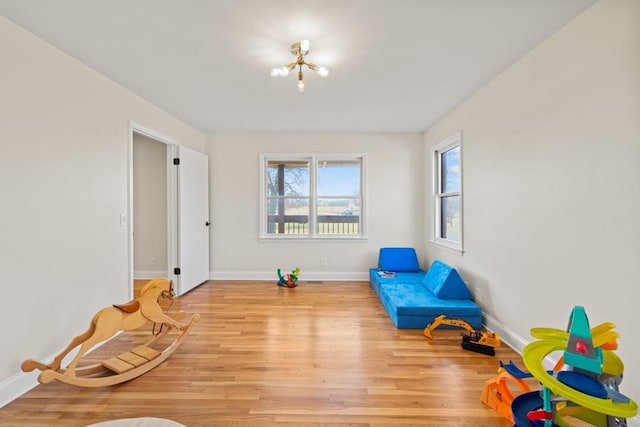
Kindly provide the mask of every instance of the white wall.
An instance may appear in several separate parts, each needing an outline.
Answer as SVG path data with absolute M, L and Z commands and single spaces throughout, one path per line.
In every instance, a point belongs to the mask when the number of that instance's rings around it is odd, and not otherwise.
M 168 276 L 167 243 L 167 146 L 163 143 L 135 133 L 133 147 L 133 177 L 134 207 L 133 211 L 134 233 L 134 272 L 136 278 L 149 279 L 159 276 Z
M 12 398 L 17 386 L 27 384 L 19 374 L 21 362 L 27 358 L 44 359 L 64 347 L 72 337 L 85 329 L 94 313 L 101 307 L 129 300 L 127 228 L 120 225 L 120 215 L 128 212 L 128 175 L 130 120 L 202 151 L 204 142 L 203 134 L 119 86 L 0 16 L 0 140 L 2 147 L 0 158 L 0 195 L 2 202 L 0 213 L 0 269 L 3 273 L 4 304 L 0 314 L 0 336 L 3 342 L 0 357 L 0 406 Z
M 247 134 L 216 134 L 207 136 L 206 150 L 210 160 L 210 182 L 212 231 L 211 236 L 211 273 L 214 278 L 249 278 L 276 279 L 276 269 L 291 270 L 296 267 L 301 268 L 301 280 L 318 279 L 367 278 L 367 269 L 376 266 L 378 251 L 381 246 L 413 246 L 419 249 L 423 238 L 422 219 L 422 182 L 417 178 L 421 173 L 422 142 L 420 134 L 335 134 L 251 133 Z M 367 197 L 368 240 L 356 242 L 315 241 L 311 242 L 258 241 L 259 227 L 260 153 L 306 153 L 310 152 L 366 153 L 368 162 Z M 327 258 L 327 268 L 321 268 L 320 258 Z
M 637 315 L 639 296 L 638 264 L 640 260 L 640 82 L 640 2 L 636 0 L 604 0 L 596 4 L 430 128 L 425 132 L 425 181 L 431 189 L 428 154 L 433 145 L 458 130 L 463 132 L 465 252 L 461 257 L 427 243 L 424 247 L 427 262 L 439 258 L 457 267 L 473 289 L 479 288 L 483 308 L 496 323 L 507 327 L 526 341 L 531 340 L 529 329 L 537 325 L 565 329 L 573 305 L 585 305 L 592 327 L 607 320 L 616 323 L 621 336 L 619 354 L 627 364 L 621 390 L 640 401 L 640 332 Z

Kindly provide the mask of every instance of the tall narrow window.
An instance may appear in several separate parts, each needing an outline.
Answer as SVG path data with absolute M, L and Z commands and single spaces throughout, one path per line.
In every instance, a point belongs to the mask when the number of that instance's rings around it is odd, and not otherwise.
M 457 133 L 438 144 L 433 149 L 434 190 L 433 195 L 433 242 L 462 252 L 463 248 L 462 184 L 462 142 L 461 133 Z
M 266 200 L 267 210 L 267 234 L 308 234 L 310 200 L 309 185 L 309 162 L 302 160 L 291 160 L 287 161 L 267 161 L 267 196 Z
M 358 236 L 360 232 L 361 204 L 362 200 L 361 191 L 361 159 L 347 160 L 329 160 L 319 159 L 317 165 L 317 234 L 326 235 L 353 235 Z
M 360 238 L 364 237 L 364 190 L 364 155 L 355 155 L 322 154 L 298 156 L 261 155 L 263 169 L 261 237 L 296 238 Z

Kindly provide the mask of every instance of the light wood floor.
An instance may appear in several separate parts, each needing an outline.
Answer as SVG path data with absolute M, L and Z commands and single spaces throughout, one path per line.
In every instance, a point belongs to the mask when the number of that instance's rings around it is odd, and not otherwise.
M 302 284 L 296 289 L 279 288 L 274 282 L 209 281 L 176 301 L 172 307 L 203 316 L 182 346 L 164 363 L 139 378 L 117 386 L 98 389 L 84 389 L 57 383 L 39 386 L 0 410 L 0 426 L 79 426 L 119 418 L 151 416 L 172 419 L 188 426 L 262 426 L 279 425 L 302 426 L 340 425 L 359 426 L 510 426 L 508 422 L 481 403 L 480 396 L 485 381 L 495 376 L 500 360 L 513 360 L 523 367 L 520 355 L 507 347 L 501 347 L 493 357 L 460 349 L 460 330 L 437 330 L 432 341 L 426 339 L 420 330 L 399 330 L 394 327 L 368 282 L 326 282 L 322 284 Z M 119 353 L 149 336 L 146 332 L 121 334 L 87 357 L 92 360 Z M 80 324 L 77 331 L 70 331 L 70 339 L 87 326 Z

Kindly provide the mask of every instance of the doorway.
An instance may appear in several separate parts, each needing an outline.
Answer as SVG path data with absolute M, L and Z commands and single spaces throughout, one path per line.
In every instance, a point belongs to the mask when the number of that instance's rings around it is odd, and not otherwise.
M 129 279 L 130 295 L 134 297 L 134 280 L 164 276 L 174 283 L 177 295 L 183 294 L 208 280 L 209 276 L 209 232 L 208 197 L 208 157 L 204 154 L 180 145 L 176 141 L 131 122 L 129 154 L 129 206 L 128 219 Z
M 129 245 L 129 296 L 134 297 L 134 279 L 149 279 L 160 276 L 167 278 L 175 283 L 176 279 L 173 268 L 177 263 L 177 216 L 176 212 L 177 186 L 176 172 L 172 166 L 172 161 L 177 151 L 178 142 L 156 132 L 131 122 L 130 128 L 129 167 Z
M 133 263 L 134 279 L 150 279 L 161 276 L 166 278 L 169 270 L 168 255 L 168 224 L 167 215 L 168 211 L 167 190 L 167 149 L 165 144 L 139 133 L 133 133 Z

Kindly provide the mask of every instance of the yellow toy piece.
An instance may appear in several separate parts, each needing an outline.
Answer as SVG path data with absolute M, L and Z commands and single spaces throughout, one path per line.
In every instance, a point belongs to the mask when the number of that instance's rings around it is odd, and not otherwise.
M 500 338 L 498 334 L 491 332 L 477 330 L 472 327 L 465 321 L 461 319 L 448 318 L 444 315 L 440 315 L 424 329 L 424 335 L 428 338 L 433 338 L 432 331 L 441 325 L 446 325 L 459 327 L 465 329 L 468 333 L 463 335 L 462 347 L 465 349 L 485 354 L 494 355 L 495 351 L 494 349 L 500 346 Z

